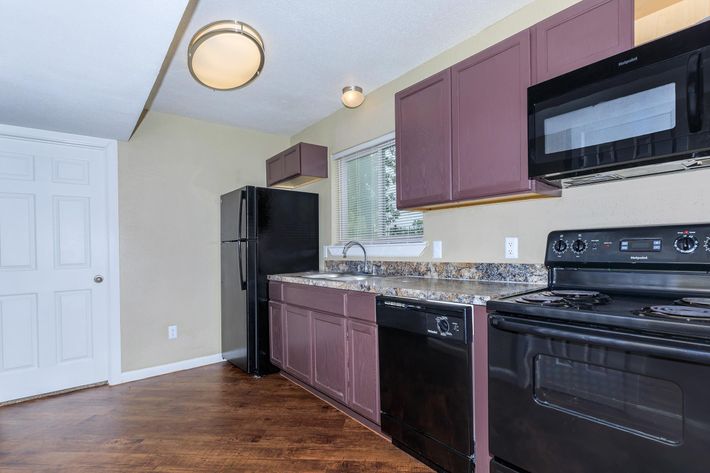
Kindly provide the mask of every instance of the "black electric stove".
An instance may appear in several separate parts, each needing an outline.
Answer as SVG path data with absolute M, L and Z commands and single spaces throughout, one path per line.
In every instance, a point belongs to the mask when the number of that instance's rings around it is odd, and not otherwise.
M 493 457 L 492 471 L 525 471 L 530 473 L 585 472 L 628 473 L 706 472 L 710 459 L 710 403 L 706 402 L 710 393 L 710 224 L 552 232 L 548 237 L 546 259 L 550 282 L 545 290 L 489 302 L 489 362 L 490 444 Z

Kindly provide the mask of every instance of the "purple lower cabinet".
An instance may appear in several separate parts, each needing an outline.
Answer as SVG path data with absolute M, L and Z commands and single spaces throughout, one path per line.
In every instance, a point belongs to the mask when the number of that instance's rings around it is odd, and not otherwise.
M 349 395 L 347 405 L 354 411 L 379 425 L 380 419 L 379 376 L 378 349 L 377 326 L 374 324 L 357 322 L 353 320 L 348 320 L 349 373 L 348 386 Z
M 270 358 L 272 363 L 279 368 L 283 368 L 283 352 L 284 344 L 283 321 L 283 304 L 276 302 L 270 300 L 269 305 L 270 346 Z
M 485 306 L 475 306 L 473 315 L 474 343 L 473 349 L 474 365 L 474 428 L 476 468 L 476 473 L 489 473 L 491 457 L 489 447 L 488 400 L 488 325 L 487 312 Z
M 309 384 L 313 383 L 312 374 L 312 345 L 311 312 L 308 310 L 286 305 L 284 309 L 284 369 L 294 376 Z
M 346 319 L 339 316 L 312 312 L 312 324 L 313 334 L 312 338 L 313 348 L 313 387 L 345 405 L 347 401 L 347 375 L 346 349 L 347 343 L 347 328 Z

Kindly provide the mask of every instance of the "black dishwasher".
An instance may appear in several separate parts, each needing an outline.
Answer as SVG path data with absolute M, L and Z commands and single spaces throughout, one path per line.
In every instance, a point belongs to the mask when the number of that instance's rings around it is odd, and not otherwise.
M 472 357 L 472 310 L 471 306 L 380 296 L 377 300 L 377 321 L 378 327 L 382 431 L 391 437 L 393 444 L 440 472 L 472 472 L 474 468 Z

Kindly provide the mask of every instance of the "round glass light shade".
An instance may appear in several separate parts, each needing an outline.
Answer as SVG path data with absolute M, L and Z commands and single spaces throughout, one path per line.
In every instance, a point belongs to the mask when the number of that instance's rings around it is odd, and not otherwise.
M 229 90 L 243 87 L 258 77 L 263 68 L 265 58 L 263 41 L 259 34 L 250 26 L 241 22 L 229 20 L 223 20 L 206 25 L 195 34 L 190 42 L 188 50 L 188 64 L 190 72 L 195 80 L 207 87 L 217 90 Z
M 361 105 L 364 101 L 365 97 L 363 93 L 363 89 L 358 86 L 348 86 L 343 89 L 341 99 L 342 103 L 348 108 L 355 108 Z

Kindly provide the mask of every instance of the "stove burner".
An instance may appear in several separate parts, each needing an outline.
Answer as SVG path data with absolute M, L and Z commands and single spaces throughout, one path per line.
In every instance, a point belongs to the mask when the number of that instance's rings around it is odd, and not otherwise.
M 547 305 L 566 305 L 566 301 L 563 297 L 551 295 L 543 294 L 533 294 L 531 295 L 523 296 L 515 300 L 519 302 L 530 303 L 537 303 Z
M 676 304 L 685 305 L 696 307 L 710 308 L 710 298 L 697 298 L 689 297 L 687 298 L 683 298 L 675 302 Z
M 639 313 L 642 315 L 650 315 L 670 317 L 687 319 L 710 320 L 710 308 L 691 307 L 686 305 L 668 305 L 664 306 L 652 306 L 644 309 Z
M 598 297 L 602 294 L 596 291 L 574 290 L 554 290 L 550 293 L 556 296 L 560 296 L 566 298 L 594 298 Z
M 595 291 L 573 290 L 552 290 L 523 296 L 516 299 L 516 302 L 530 304 L 538 304 L 547 306 L 562 307 L 587 308 L 591 306 L 610 303 L 611 299 L 606 295 Z

